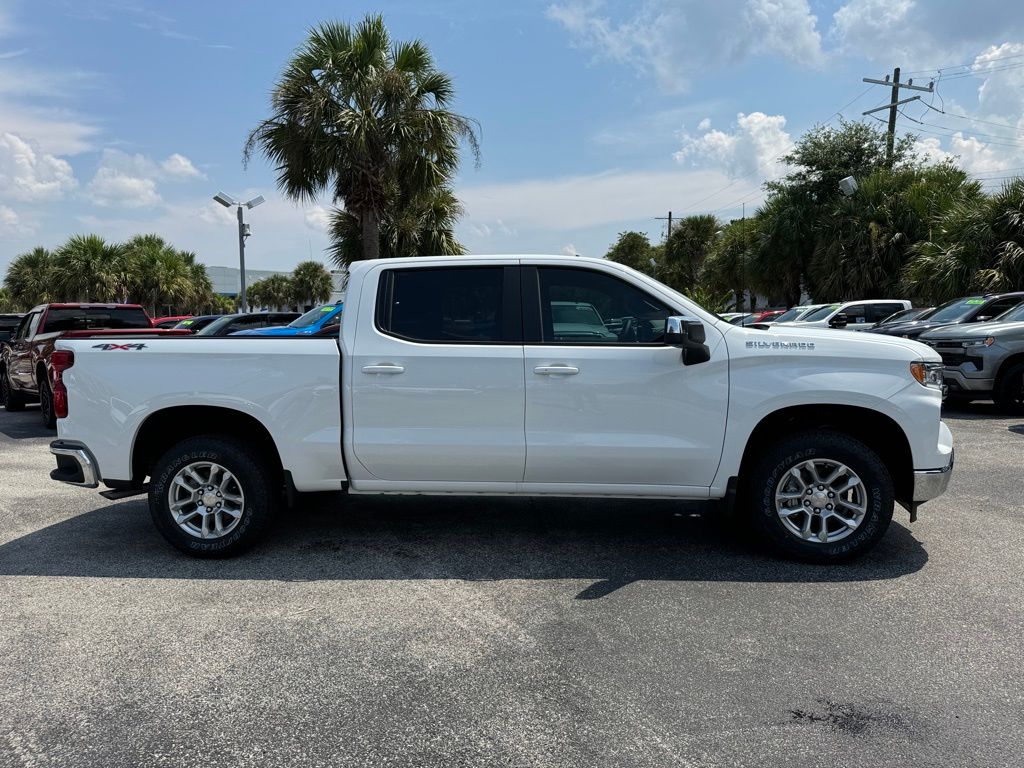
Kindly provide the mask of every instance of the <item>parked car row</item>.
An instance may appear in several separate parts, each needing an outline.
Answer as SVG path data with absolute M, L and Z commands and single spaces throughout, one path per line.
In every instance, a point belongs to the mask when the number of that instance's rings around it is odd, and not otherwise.
M 184 336 L 220 336 L 261 333 L 278 336 L 328 335 L 338 333 L 343 304 L 339 302 L 316 308 L 302 315 L 296 312 L 263 312 L 242 314 L 164 317 L 152 320 L 142 306 L 125 304 L 46 304 L 35 307 L 26 314 L 0 315 L 0 404 L 10 411 L 22 410 L 27 404 L 39 402 L 43 423 L 53 429 L 56 420 L 54 404 L 62 395 L 57 383 L 61 363 L 59 353 L 54 361 L 54 345 L 58 339 L 89 335 L 117 335 L 119 339 L 127 335 L 133 338 L 167 335 Z

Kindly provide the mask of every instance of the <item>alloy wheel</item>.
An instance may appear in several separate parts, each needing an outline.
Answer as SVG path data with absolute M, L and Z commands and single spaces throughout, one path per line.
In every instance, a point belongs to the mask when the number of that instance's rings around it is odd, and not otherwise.
M 216 539 L 227 535 L 237 527 L 241 520 L 245 509 L 244 492 L 237 478 L 225 467 L 213 461 L 198 461 L 184 466 L 176 473 L 169 486 L 168 493 L 168 506 L 175 522 L 182 530 L 195 537 L 203 539 Z
M 780 520 L 787 532 L 801 540 L 813 543 L 832 543 L 850 536 L 861 524 L 867 511 L 868 495 L 863 481 L 850 467 L 833 459 L 814 459 L 799 462 L 790 468 L 778 482 L 775 492 L 775 507 Z

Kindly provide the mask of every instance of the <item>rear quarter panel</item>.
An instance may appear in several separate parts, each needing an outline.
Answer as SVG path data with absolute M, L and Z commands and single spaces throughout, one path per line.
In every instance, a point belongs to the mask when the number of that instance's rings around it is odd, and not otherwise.
M 119 343 L 116 337 L 102 339 L 60 340 L 57 348 L 74 350 L 76 363 L 63 376 L 69 392 L 69 416 L 58 421 L 59 437 L 84 442 L 95 455 L 103 479 L 129 480 L 134 437 L 146 419 L 162 409 L 185 405 L 218 406 L 251 415 L 265 426 L 276 443 L 285 469 L 291 472 L 298 491 L 338 490 L 345 478 L 340 449 L 339 350 L 335 339 L 298 339 L 206 337 L 125 338 L 122 343 L 132 345 L 144 341 L 143 349 L 102 349 Z

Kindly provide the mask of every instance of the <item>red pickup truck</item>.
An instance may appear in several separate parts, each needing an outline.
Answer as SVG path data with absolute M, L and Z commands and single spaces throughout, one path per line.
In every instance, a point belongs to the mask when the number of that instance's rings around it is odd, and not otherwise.
M 125 304 L 80 304 L 47 304 L 36 306 L 24 316 L 8 343 L 4 345 L 0 359 L 0 404 L 4 404 L 8 411 L 22 410 L 28 402 L 39 401 L 43 422 L 49 428 L 54 428 L 56 421 L 53 390 L 54 372 L 51 360 L 55 341 L 59 338 L 80 335 L 115 334 L 120 338 L 126 335 L 167 335 L 168 331 L 154 329 L 150 318 L 142 306 Z

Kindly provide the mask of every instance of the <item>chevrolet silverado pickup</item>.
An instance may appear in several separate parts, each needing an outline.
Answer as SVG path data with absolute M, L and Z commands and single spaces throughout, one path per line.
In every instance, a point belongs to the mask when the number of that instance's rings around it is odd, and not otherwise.
M 272 518 L 301 503 L 301 492 L 343 490 L 349 494 L 498 494 L 718 500 L 784 554 L 818 562 L 843 561 L 866 551 L 885 533 L 898 501 L 912 513 L 945 490 L 954 463 L 951 433 L 940 419 L 942 363 L 938 353 L 914 341 L 844 331 L 733 326 L 651 278 L 614 262 L 578 257 L 504 256 L 395 259 L 357 262 L 351 266 L 344 317 L 337 338 L 189 337 L 120 344 L 116 339 L 61 339 L 55 385 L 66 393 L 58 420 L 53 479 L 89 487 L 108 486 L 107 498 L 146 492 L 154 524 L 171 545 L 196 556 L 230 556 L 253 544 Z

